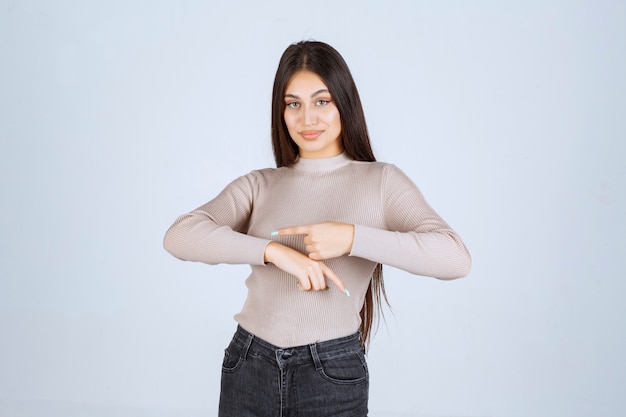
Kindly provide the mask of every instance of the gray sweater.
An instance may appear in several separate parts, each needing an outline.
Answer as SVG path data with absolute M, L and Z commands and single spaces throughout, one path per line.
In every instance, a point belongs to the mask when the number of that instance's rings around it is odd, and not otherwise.
M 208 263 L 249 264 L 252 270 L 246 281 L 248 295 L 242 310 L 234 318 L 244 329 L 279 347 L 293 347 L 354 334 L 360 325 L 360 312 L 372 273 L 377 263 L 389 265 L 415 274 L 443 279 L 452 279 L 468 275 L 471 263 L 470 255 L 460 238 L 427 203 L 419 190 L 403 172 L 393 165 L 379 162 L 356 162 L 342 154 L 336 157 L 320 159 L 300 159 L 292 166 L 254 171 L 233 181 L 217 197 L 195 210 L 179 217 L 166 233 L 164 243 L 165 249 L 178 259 Z M 342 279 L 352 295 L 348 297 L 331 284 L 329 291 L 305 292 L 298 289 L 294 277 L 271 264 L 264 264 L 265 248 L 272 238 L 269 233 L 280 228 L 318 223 L 328 221 L 355 224 L 351 254 L 323 261 Z M 303 236 L 275 236 L 276 241 L 304 253 Z

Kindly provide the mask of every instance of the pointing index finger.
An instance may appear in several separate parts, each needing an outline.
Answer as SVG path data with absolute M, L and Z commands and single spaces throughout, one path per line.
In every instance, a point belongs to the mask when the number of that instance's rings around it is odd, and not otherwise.
M 322 267 L 322 270 L 325 276 L 342 292 L 347 296 L 350 297 L 350 293 L 349 291 L 345 286 L 341 279 L 337 276 L 335 272 L 325 265 L 324 263 L 320 263 Z
M 305 235 L 309 233 L 309 227 L 307 226 L 295 226 L 291 227 L 281 228 L 271 233 L 272 236 L 299 235 Z

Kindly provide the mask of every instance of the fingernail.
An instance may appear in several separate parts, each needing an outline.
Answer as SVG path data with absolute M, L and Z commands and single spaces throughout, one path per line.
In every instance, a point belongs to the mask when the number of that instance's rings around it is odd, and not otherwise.
M 272 231 L 270 235 L 274 237 L 274 236 L 278 236 L 279 235 L 279 231 Z
M 347 297 L 350 297 L 350 293 L 348 289 L 346 287 L 345 289 L 345 293 Z
M 328 291 L 330 288 L 331 287 L 327 286 L 324 288 L 324 291 Z

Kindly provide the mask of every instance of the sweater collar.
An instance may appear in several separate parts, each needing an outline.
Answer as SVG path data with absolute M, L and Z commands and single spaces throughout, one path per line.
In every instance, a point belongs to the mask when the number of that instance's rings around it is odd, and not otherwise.
M 325 158 L 303 158 L 299 157 L 297 161 L 293 164 L 293 168 L 302 171 L 328 171 L 340 168 L 348 164 L 353 159 L 349 158 L 344 152 L 336 156 Z

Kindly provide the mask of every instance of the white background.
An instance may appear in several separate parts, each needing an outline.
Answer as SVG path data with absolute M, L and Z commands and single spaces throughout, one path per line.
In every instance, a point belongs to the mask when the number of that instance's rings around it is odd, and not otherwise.
M 177 216 L 204 203 L 240 174 L 273 165 L 269 134 L 271 86 L 280 54 L 293 41 L 312 38 L 333 44 L 349 63 L 361 93 L 377 158 L 398 165 L 418 184 L 431 204 L 462 236 L 474 258 L 472 273 L 461 281 L 441 282 L 386 267 L 386 284 L 393 308 L 373 341 L 370 356 L 372 417 L 540 417 L 619 416 L 625 411 L 626 287 L 623 269 L 626 202 L 626 6 L 621 1 L 342 1 L 290 2 L 284 1 L 0 0 L 0 417 L 195 417 L 216 415 L 222 353 L 236 326 L 232 317 L 243 304 L 248 266 L 213 266 L 179 262 L 162 249 L 162 235 Z

